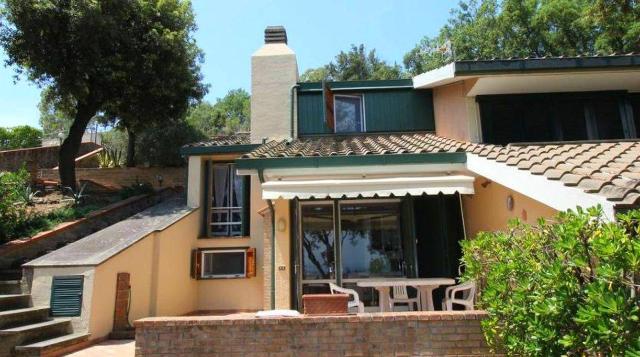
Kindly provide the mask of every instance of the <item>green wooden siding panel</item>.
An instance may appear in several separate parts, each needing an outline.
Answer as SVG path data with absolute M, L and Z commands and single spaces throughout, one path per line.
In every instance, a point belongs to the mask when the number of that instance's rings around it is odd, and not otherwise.
M 433 109 L 432 92 L 427 90 L 401 89 L 384 89 L 380 90 L 365 90 L 359 93 L 364 93 L 366 130 L 368 132 L 428 131 L 435 130 Z M 303 135 L 330 134 L 331 132 L 324 122 L 322 107 L 322 92 L 298 92 L 298 121 L 299 125 L 298 134 Z
M 435 128 L 434 123 L 432 94 L 431 91 L 419 91 L 410 89 L 408 90 L 374 91 L 369 91 L 365 92 L 365 116 L 367 132 L 419 131 L 431 131 Z
M 298 131 L 299 135 L 318 134 L 327 134 L 331 132 L 324 122 L 322 106 L 323 104 L 322 96 L 322 92 L 314 92 L 310 93 L 298 93 Z
M 76 275 L 74 276 L 57 276 L 53 277 L 51 291 L 50 312 L 52 317 L 65 317 L 80 316 L 81 312 L 83 292 L 83 280 L 84 276 L 80 275 Z

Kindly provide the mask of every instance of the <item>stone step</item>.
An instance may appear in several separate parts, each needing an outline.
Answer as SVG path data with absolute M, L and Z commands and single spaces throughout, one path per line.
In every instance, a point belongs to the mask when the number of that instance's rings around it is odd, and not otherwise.
M 0 329 L 26 325 L 45 321 L 49 319 L 49 307 L 27 307 L 29 308 L 16 309 L 14 310 L 0 311 Z
M 22 279 L 22 269 L 17 268 L 19 269 L 6 269 L 0 270 L 0 280 L 5 281 L 10 280 L 14 280 L 12 281 L 18 280 L 18 281 Z
M 22 292 L 22 285 L 20 280 L 2 280 L 4 281 L 0 281 L 0 295 L 7 294 L 21 294 Z
M 31 307 L 31 298 L 30 294 L 14 294 L 10 295 L 0 295 L 0 311 L 4 311 L 16 309 L 20 309 L 24 308 Z
M 0 356 L 4 356 L 12 353 L 17 345 L 25 345 L 66 335 L 72 332 L 71 319 L 55 319 L 52 320 L 0 330 Z
M 74 347 L 84 342 L 88 341 L 90 334 L 86 333 L 75 333 L 37 342 L 26 345 L 16 346 L 15 349 L 15 355 L 24 357 L 29 356 L 45 356 L 49 357 L 54 356 L 59 356 L 74 351 Z

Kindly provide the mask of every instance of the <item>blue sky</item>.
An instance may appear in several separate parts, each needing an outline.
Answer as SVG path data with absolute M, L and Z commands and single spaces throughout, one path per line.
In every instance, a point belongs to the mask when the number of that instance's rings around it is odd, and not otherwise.
M 353 0 L 349 1 L 327 0 L 320 1 L 290 0 L 251 1 L 247 0 L 192 0 L 199 27 L 195 37 L 205 54 L 205 62 L 202 67 L 205 82 L 210 84 L 210 91 L 205 99 L 211 101 L 223 96 L 228 90 L 238 88 L 250 89 L 250 55 L 263 44 L 263 29 L 268 25 L 284 25 L 288 34 L 289 46 L 296 52 L 300 74 L 306 69 L 326 64 L 341 50 L 347 50 L 351 44 L 364 44 L 369 48 L 375 48 L 379 56 L 386 61 L 401 63 L 403 55 L 409 50 L 425 35 L 435 35 L 448 18 L 450 9 L 457 5 L 457 0 Z M 41 89 L 23 79 L 14 84 L 12 68 L 0 67 L 0 126 L 12 126 L 26 124 L 38 127 L 38 103 Z M 0 61 L 4 62 L 6 56 L 0 49 Z

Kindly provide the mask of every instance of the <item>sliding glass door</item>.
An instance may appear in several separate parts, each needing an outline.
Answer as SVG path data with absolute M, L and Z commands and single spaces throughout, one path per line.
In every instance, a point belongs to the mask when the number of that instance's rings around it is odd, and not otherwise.
M 350 288 L 359 289 L 362 299 L 372 305 L 376 304 L 374 293 L 371 289 L 365 290 L 356 287 L 357 281 L 375 278 L 394 278 L 406 277 L 411 270 L 409 266 L 413 260 L 411 254 L 405 256 L 406 243 L 415 243 L 413 235 L 403 234 L 402 203 L 400 199 L 377 199 L 375 200 L 352 200 L 308 201 L 300 202 L 298 207 L 299 227 L 299 260 L 302 270 L 298 282 L 302 288 L 297 290 L 301 294 L 328 292 L 328 283 L 332 282 Z M 338 240 L 335 232 L 340 232 Z

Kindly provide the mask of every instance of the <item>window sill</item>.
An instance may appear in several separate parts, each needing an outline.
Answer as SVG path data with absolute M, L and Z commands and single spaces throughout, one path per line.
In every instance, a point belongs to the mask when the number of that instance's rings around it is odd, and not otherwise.
M 236 240 L 249 239 L 252 237 L 248 236 L 201 236 L 197 238 L 199 239 L 206 240 Z
M 232 280 L 245 279 L 249 279 L 249 277 L 245 276 L 240 276 L 238 277 L 201 277 L 197 279 L 200 280 Z

